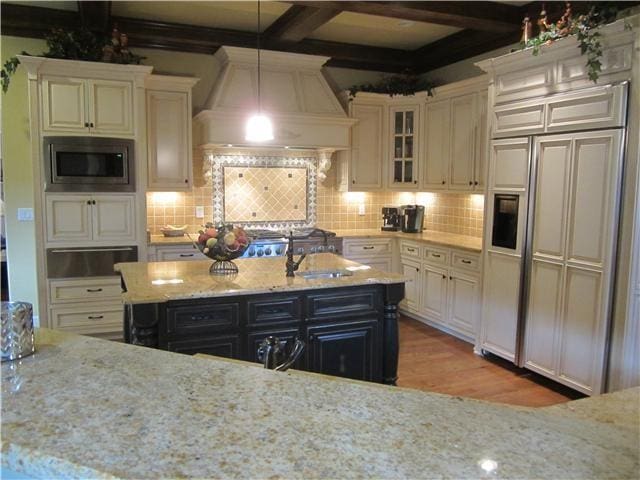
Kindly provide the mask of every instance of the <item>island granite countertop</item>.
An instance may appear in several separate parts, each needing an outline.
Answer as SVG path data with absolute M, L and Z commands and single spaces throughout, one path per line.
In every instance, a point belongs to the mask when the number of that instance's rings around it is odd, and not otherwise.
M 307 256 L 300 266 L 298 273 L 308 271 L 345 269 L 350 271 L 352 275 L 338 278 L 322 279 L 306 279 L 299 276 L 285 277 L 285 257 L 254 258 L 233 260 L 239 267 L 239 273 L 228 275 L 211 275 L 208 270 L 213 260 L 162 262 L 143 262 L 121 263 L 115 265 L 115 270 L 121 274 L 127 289 L 122 296 L 124 303 L 132 304 L 147 303 L 161 303 L 174 300 L 296 291 L 375 284 L 390 284 L 403 283 L 407 280 L 403 275 L 385 272 L 365 266 L 330 253 L 321 253 Z
M 638 478 L 640 388 L 569 403 L 565 406 L 537 409 L 510 406 L 293 371 L 277 372 L 241 362 L 194 357 L 42 329 L 36 332 L 37 352 L 21 361 L 2 362 L 2 467 L 37 478 L 384 478 Z

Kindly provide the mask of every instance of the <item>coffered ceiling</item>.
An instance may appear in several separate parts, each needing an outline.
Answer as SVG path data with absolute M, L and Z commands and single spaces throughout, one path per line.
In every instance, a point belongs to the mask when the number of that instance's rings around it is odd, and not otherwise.
M 519 41 L 522 18 L 528 14 L 536 18 L 543 4 L 538 2 L 443 1 L 261 1 L 262 46 L 267 49 L 330 56 L 329 65 L 362 69 L 394 72 L 407 71 L 421 73 Z M 152 48 L 213 54 L 221 45 L 228 45 L 254 48 L 256 44 L 257 1 L 237 1 L 54 1 L 3 1 L 1 13 L 2 33 L 7 35 L 42 37 L 54 26 L 72 28 L 83 23 L 94 30 L 110 30 L 114 22 L 128 34 L 131 47 Z M 564 2 L 545 2 L 551 18 L 559 17 L 564 7 Z M 583 2 L 576 2 L 574 12 L 584 8 Z

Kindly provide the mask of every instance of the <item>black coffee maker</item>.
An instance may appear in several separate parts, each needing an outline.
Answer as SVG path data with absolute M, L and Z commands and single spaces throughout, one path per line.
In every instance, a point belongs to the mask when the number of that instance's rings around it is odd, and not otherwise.
M 383 224 L 381 228 L 382 231 L 398 231 L 401 226 L 401 220 L 398 207 L 383 207 L 382 210 Z
M 424 206 L 420 205 L 404 205 L 400 207 L 401 213 L 401 219 L 402 231 L 408 233 L 419 233 L 422 231 L 424 214 Z

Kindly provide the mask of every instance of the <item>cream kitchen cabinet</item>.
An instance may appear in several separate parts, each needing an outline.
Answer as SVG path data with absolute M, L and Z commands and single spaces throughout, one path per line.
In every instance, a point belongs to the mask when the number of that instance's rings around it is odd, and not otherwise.
M 46 221 L 47 242 L 52 244 L 93 242 L 112 243 L 132 242 L 136 240 L 135 229 L 135 195 L 100 194 L 86 195 L 47 194 L 45 207 Z
M 468 341 L 474 340 L 479 320 L 480 302 L 480 256 L 476 253 L 428 245 L 422 246 L 416 242 L 400 240 L 400 263 L 404 274 L 414 281 L 406 286 L 406 301 L 400 304 L 400 308 L 407 313 L 431 325 Z
M 466 191 L 482 191 L 484 186 L 486 147 L 486 113 L 487 91 L 469 93 L 427 103 L 425 110 L 425 151 L 421 184 L 422 188 L 429 190 Z M 436 99 L 443 97 L 436 95 Z
M 390 140 L 389 151 L 389 188 L 403 190 L 417 190 L 418 186 L 419 170 L 420 138 L 419 134 L 420 124 L 420 105 L 392 105 L 389 110 L 389 136 Z
M 46 134 L 60 134 L 78 133 L 89 135 L 97 135 L 125 137 L 134 135 L 133 120 L 133 83 L 128 81 L 97 79 L 89 79 L 63 76 L 45 75 L 40 82 L 42 125 L 42 131 Z
M 365 103 L 365 100 L 358 100 L 362 95 L 358 95 L 349 105 L 349 116 L 359 121 L 351 127 L 351 149 L 338 152 L 339 170 L 339 190 L 344 191 L 368 191 L 379 190 L 383 188 L 383 166 L 386 157 L 384 135 L 385 130 L 387 105 L 378 99 Z
M 192 166 L 191 89 L 199 79 L 184 77 L 178 77 L 155 75 L 150 75 L 145 81 L 146 90 L 147 122 L 148 174 L 147 190 L 166 191 L 182 191 L 191 189 L 193 177 Z
M 392 255 L 393 243 L 393 239 L 361 239 L 353 238 L 353 239 L 343 239 L 343 256 L 348 259 L 390 273 L 393 269 L 393 260 Z

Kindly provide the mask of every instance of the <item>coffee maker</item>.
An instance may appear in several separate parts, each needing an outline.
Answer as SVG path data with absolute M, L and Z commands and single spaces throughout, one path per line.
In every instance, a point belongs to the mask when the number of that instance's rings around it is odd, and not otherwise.
M 398 207 L 382 207 L 383 224 L 381 228 L 382 231 L 398 231 L 401 225 L 401 221 Z
M 424 206 L 420 205 L 404 205 L 400 207 L 402 231 L 408 233 L 419 233 L 422 231 L 424 214 Z

